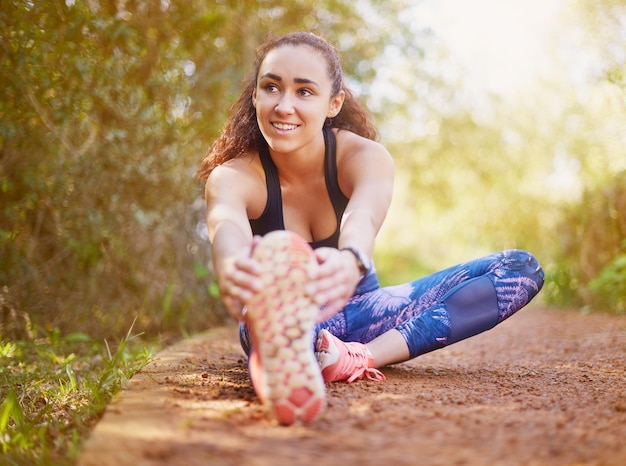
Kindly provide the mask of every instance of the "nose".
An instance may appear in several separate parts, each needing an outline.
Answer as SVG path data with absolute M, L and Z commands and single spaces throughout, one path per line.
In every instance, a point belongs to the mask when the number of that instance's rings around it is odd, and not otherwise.
M 288 93 L 282 93 L 276 105 L 274 110 L 278 113 L 283 114 L 290 114 L 294 112 L 294 107 L 293 96 Z

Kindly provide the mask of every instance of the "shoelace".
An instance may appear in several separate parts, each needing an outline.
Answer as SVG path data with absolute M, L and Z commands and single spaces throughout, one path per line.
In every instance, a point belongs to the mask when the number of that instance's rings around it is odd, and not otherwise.
M 366 377 L 371 380 L 381 381 L 385 381 L 386 379 L 383 373 L 375 368 L 369 367 L 369 363 L 370 357 L 366 347 L 359 344 L 349 343 L 345 343 L 349 359 L 347 358 L 345 362 L 341 368 L 343 372 L 352 374 L 346 381 L 348 383 Z

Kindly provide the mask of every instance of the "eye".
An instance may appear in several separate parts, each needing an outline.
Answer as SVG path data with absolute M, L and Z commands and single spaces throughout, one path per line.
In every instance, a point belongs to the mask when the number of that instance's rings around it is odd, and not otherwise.
M 278 86 L 272 83 L 269 83 L 265 85 L 264 88 L 266 91 L 271 93 L 279 91 L 278 90 Z
M 300 88 L 298 92 L 301 96 L 306 97 L 313 95 L 313 93 L 310 89 L 306 88 Z

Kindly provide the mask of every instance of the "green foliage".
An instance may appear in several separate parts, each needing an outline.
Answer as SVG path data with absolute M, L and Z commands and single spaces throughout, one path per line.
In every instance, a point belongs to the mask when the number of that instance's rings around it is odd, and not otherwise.
M 622 91 L 626 93 L 626 65 L 624 57 L 626 53 L 626 30 L 623 25 L 626 17 L 626 0 L 577 0 L 579 20 L 587 34 L 589 40 L 602 61 L 604 77 L 608 82 L 620 87 Z
M 405 251 L 411 251 L 410 257 L 419 258 L 420 266 L 413 274 L 432 271 L 497 250 L 517 248 L 528 249 L 538 256 L 542 263 L 549 255 L 554 237 L 549 231 L 561 219 L 547 187 L 552 170 L 549 154 L 553 151 L 555 142 L 540 137 L 532 107 L 516 106 L 516 113 L 511 112 L 507 104 L 494 101 L 493 106 L 494 119 L 480 119 L 469 110 L 460 109 L 455 115 L 432 115 L 428 132 L 410 141 L 396 143 L 392 147 L 398 169 L 394 211 L 390 213 L 392 243 Z
M 597 298 L 599 306 L 604 309 L 612 309 L 614 312 L 623 314 L 626 313 L 626 253 L 622 253 L 604 267 L 598 276 L 589 283 L 589 288 Z M 622 249 L 626 252 L 626 241 L 622 243 Z
M 130 345 L 131 336 L 123 334 L 132 322 L 145 333 L 187 334 L 226 320 L 214 279 L 209 248 L 201 229 L 205 206 L 192 176 L 206 148 L 221 129 L 244 76 L 251 70 L 255 49 L 267 36 L 304 29 L 323 34 L 339 47 L 346 75 L 354 83 L 371 81 L 378 71 L 370 64 L 385 48 L 398 7 L 379 0 L 370 1 L 376 22 L 387 21 L 381 28 L 363 18 L 356 4 L 349 0 L 204 2 L 25 1 L 9 0 L 0 9 L 0 326 L 0 441 L 3 464 L 69 464 L 85 435 L 111 397 L 149 357 L 147 350 Z M 122 342 L 114 349 L 99 343 L 105 337 Z M 366 98 L 368 87 L 358 87 Z
M 546 291 L 549 302 L 572 305 L 586 306 L 591 309 L 620 313 L 626 312 L 626 225 L 626 172 L 622 172 L 606 183 L 586 192 L 581 201 L 570 208 L 559 227 L 559 235 L 560 241 L 554 255 L 555 263 L 550 272 L 551 283 Z
M 95 335 L 120 335 L 135 317 L 137 326 L 147 331 L 189 331 L 221 322 L 227 317 L 208 285 L 212 279 L 209 247 L 196 228 L 203 217 L 200 190 L 191 177 L 207 147 L 221 129 L 244 75 L 251 69 L 254 50 L 268 36 L 302 28 L 320 33 L 339 45 L 346 73 L 353 80 L 371 80 L 377 71 L 365 65 L 382 53 L 389 30 L 373 27 L 363 19 L 353 2 L 342 0 L 307 2 L 248 1 L 234 2 L 98 2 L 14 1 L 4 3 L 0 15 L 0 292 L 2 301 L 1 332 L 24 337 L 33 327 L 83 329 Z M 379 18 L 393 19 L 397 7 L 373 0 L 371 8 L 385 8 Z M 209 275 L 196 273 L 201 266 Z
M 126 385 L 130 377 L 148 363 L 153 354 L 146 347 L 134 341 L 136 337 L 129 333 L 120 342 L 113 353 L 107 345 L 93 340 L 86 334 L 76 333 L 63 336 L 57 328 L 46 335 L 32 340 L 12 342 L 0 342 L 0 397 L 3 401 L 0 407 L 0 446 L 2 453 L 2 463 L 7 465 L 36 464 L 71 464 L 79 450 L 81 440 L 96 421 L 113 395 Z
M 626 207 L 622 199 L 626 155 L 624 133 L 626 110 L 623 90 L 617 78 L 624 66 L 623 24 L 626 19 L 626 4 L 623 0 L 581 1 L 593 14 L 585 15 L 586 9 L 580 8 L 580 21 L 561 34 L 573 33 L 579 40 L 582 21 L 595 21 L 595 27 L 584 26 L 591 36 L 585 44 L 601 64 L 585 85 L 546 81 L 514 97 L 468 96 L 459 82 L 447 87 L 433 79 L 420 82 L 430 84 L 431 96 L 417 93 L 392 112 L 386 127 L 389 132 L 400 130 L 403 134 L 388 145 L 396 160 L 397 178 L 395 198 L 385 228 L 381 233 L 384 257 L 377 259 L 380 273 L 388 283 L 397 283 L 494 250 L 523 247 L 535 254 L 547 273 L 547 281 L 540 298 L 554 305 L 585 306 L 589 310 L 623 311 L 623 244 Z M 416 102 L 426 103 L 416 111 Z

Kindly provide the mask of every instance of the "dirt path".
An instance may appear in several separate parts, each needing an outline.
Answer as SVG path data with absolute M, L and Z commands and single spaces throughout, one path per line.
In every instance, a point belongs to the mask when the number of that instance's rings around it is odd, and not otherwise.
M 248 384 L 246 365 L 233 328 L 217 329 L 168 348 L 131 381 L 130 387 L 114 400 L 86 444 L 79 466 L 133 465 L 247 465 L 270 466 L 295 465 L 492 465 L 626 465 L 626 318 L 531 308 L 523 311 L 488 333 L 384 370 L 387 382 L 360 381 L 350 385 L 339 383 L 328 386 L 328 409 L 310 426 L 281 427 L 270 419 Z

